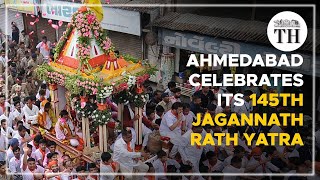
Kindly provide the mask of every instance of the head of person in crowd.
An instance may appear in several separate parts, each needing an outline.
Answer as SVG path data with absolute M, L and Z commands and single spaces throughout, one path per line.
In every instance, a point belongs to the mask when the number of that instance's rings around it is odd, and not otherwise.
M 193 133 L 202 133 L 203 129 L 203 127 L 201 126 L 194 126 L 193 124 L 192 129 Z
M 210 90 L 210 87 L 208 86 L 202 86 L 202 90 L 201 90 L 203 94 L 207 94 Z
M 198 96 L 197 95 L 193 95 L 192 100 L 193 104 L 195 105 L 199 105 L 200 107 L 201 103 L 201 98 Z
M 158 159 L 163 163 L 165 163 L 167 160 L 168 159 L 167 154 L 165 151 L 161 150 L 157 153 L 157 155 Z
M 206 124 L 203 128 L 207 133 L 211 133 L 211 131 L 213 127 L 212 126 L 207 124 L 207 126 Z M 194 120 L 195 122 L 195 119 Z
M 250 90 L 245 90 L 244 93 L 244 99 L 246 102 L 250 102 L 250 96 L 254 93 Z
M 50 163 L 52 161 L 58 161 L 58 153 L 56 152 L 51 153 L 51 152 L 47 154 L 47 160 L 48 162 L 46 163 Z
M 47 146 L 47 141 L 45 139 L 41 139 L 39 142 L 39 146 L 40 150 L 45 151 Z
M 1 50 L 1 55 L 4 59 L 5 55 L 5 50 Z
M 208 113 L 212 114 L 210 115 L 213 116 L 215 115 L 215 111 L 217 106 L 214 104 L 210 103 L 209 105 L 208 103 L 207 109 Z
M 1 94 L 0 95 L 0 103 L 1 105 L 5 104 L 5 95 Z
M 63 109 L 60 113 L 60 117 L 63 119 L 67 120 L 69 118 L 69 114 L 68 111 L 64 110 Z
M 21 137 L 24 138 L 26 134 L 26 130 L 28 130 L 24 127 L 26 126 L 19 126 L 18 128 L 18 132 Z
M 25 52 L 25 56 L 27 59 L 28 61 L 30 57 L 30 53 L 27 49 Z
M 40 55 L 40 51 L 37 49 L 36 48 L 35 53 L 38 57 Z
M 36 61 L 37 57 L 38 56 L 34 53 L 33 52 L 31 56 L 34 61 Z
M 27 148 L 28 148 L 27 152 L 27 156 L 30 157 L 32 155 L 32 151 L 33 147 L 31 144 L 27 144 Z
M 210 165 L 214 166 L 218 161 L 218 154 L 217 153 L 212 151 L 208 151 L 206 154 L 206 157 Z
M 155 119 L 155 113 L 154 109 L 147 109 L 146 114 L 147 118 L 152 121 L 153 120 Z
M 233 149 L 234 155 L 235 156 L 236 156 L 240 158 L 243 158 L 245 154 L 245 150 L 242 146 L 238 145 L 239 146 L 234 146 L 234 151 Z
M 64 160 L 63 162 L 63 166 L 66 171 L 71 172 L 72 172 L 73 168 L 73 164 L 71 160 Z
M 129 128 L 125 128 L 127 129 L 122 130 L 122 136 L 123 140 L 127 143 L 130 143 L 132 139 L 132 133 L 130 129 Z
M 27 106 L 31 109 L 32 109 L 34 102 L 32 100 L 31 96 L 29 96 L 24 99 Z
M 169 94 L 167 93 L 163 93 L 161 96 L 162 99 L 165 103 L 169 103 L 170 101 Z
M 234 157 L 231 159 L 231 166 L 236 167 L 234 168 L 240 169 L 242 165 L 242 158 L 236 156 L 232 156 Z
M 258 161 L 260 161 L 261 160 L 262 150 L 260 147 L 256 147 L 252 149 L 251 154 L 252 158 L 253 158 Z
M 168 89 L 172 92 L 176 87 L 176 83 L 172 81 L 168 83 Z
M 32 83 L 33 78 L 32 75 L 33 74 L 29 74 L 26 76 L 26 80 L 28 83 Z
M 23 121 L 19 120 L 20 121 L 17 121 L 15 129 L 18 129 L 18 127 L 23 125 Z
M 113 162 L 112 159 L 112 155 L 108 152 L 103 152 L 101 155 L 101 161 L 105 164 L 111 164 Z
M 44 137 L 40 134 L 37 134 L 34 139 L 33 141 L 33 145 L 37 148 L 39 147 L 40 140 L 44 139 L 42 138 Z
M 54 173 L 55 173 L 59 172 L 59 168 L 58 161 L 54 160 L 48 163 L 48 168 Z
M 25 30 L 22 30 L 21 33 L 22 36 L 25 36 L 26 34 Z
M 85 173 L 86 169 L 84 166 L 79 166 L 76 168 L 76 172 L 80 174 L 81 174 Z M 81 179 L 86 179 L 86 176 L 84 175 L 78 175 L 78 179 L 80 180 Z
M 193 173 L 193 169 L 192 166 L 188 165 L 186 165 L 182 164 L 180 168 L 180 172 L 183 173 Z M 189 179 L 192 177 L 188 175 L 189 176 L 185 175 L 186 178 Z
M 46 90 L 47 90 L 47 84 L 43 83 L 45 84 L 41 84 L 40 89 L 41 91 L 41 89 Z
M 183 112 L 183 104 L 180 102 L 176 102 L 172 105 L 171 112 L 172 110 L 172 114 L 177 115 L 184 113 Z
M 188 103 L 184 103 L 183 106 L 183 113 L 184 115 L 188 115 L 190 112 L 190 104 Z
M 14 51 L 15 51 L 15 45 L 16 44 L 12 43 L 10 44 L 9 45 L 9 50 Z
M 5 131 L 7 128 L 7 120 L 5 119 L 1 119 L 1 126 Z
M 14 156 L 16 159 L 20 159 L 20 147 L 16 146 L 18 147 L 15 147 L 12 149 Z
M 42 42 L 45 43 L 47 43 L 47 37 L 45 36 L 42 37 Z
M 35 170 L 36 168 L 36 160 L 33 158 L 31 157 L 27 159 L 27 165 L 29 169 L 31 172 Z
M 89 163 L 88 167 L 89 171 L 89 173 L 98 173 L 98 169 L 95 163 Z
M 174 97 L 177 99 L 180 98 L 181 94 L 181 89 L 179 88 L 175 88 L 171 91 L 174 93 Z
M 49 111 L 51 108 L 51 103 L 50 102 L 46 102 L 44 106 L 44 112 L 49 113 Z
M 6 162 L 4 161 L 0 161 L 0 174 L 3 176 L 5 176 L 7 172 L 6 166 Z
M 9 142 L 9 144 L 12 149 L 19 146 L 19 142 L 18 139 L 14 138 L 12 138 Z
M 156 115 L 158 115 L 161 119 L 163 115 L 165 110 L 163 107 L 164 106 L 159 105 L 157 106 L 156 107 Z
M 49 54 L 49 59 L 53 60 L 54 58 L 54 54 L 55 53 L 51 52 Z
M 159 102 L 163 99 L 161 98 L 162 92 L 158 90 L 157 90 L 155 92 L 154 90 L 153 97 L 157 102 Z
M 16 84 L 21 85 L 23 80 L 23 77 L 19 76 L 16 78 Z
M 25 49 L 25 43 L 24 42 L 20 42 L 19 44 L 19 48 L 23 50 Z
M 50 152 L 53 153 L 57 150 L 56 149 L 57 144 L 53 141 L 48 141 L 47 145 Z
M 62 157 L 62 160 L 65 161 L 71 161 L 71 159 L 69 155 L 68 154 L 64 154 Z

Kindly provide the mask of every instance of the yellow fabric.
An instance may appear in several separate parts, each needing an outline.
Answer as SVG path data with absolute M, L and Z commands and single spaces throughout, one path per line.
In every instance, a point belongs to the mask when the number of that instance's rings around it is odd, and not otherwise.
M 84 3 L 89 9 L 90 7 L 90 10 L 94 11 L 96 15 L 98 21 L 101 22 L 103 19 L 103 8 L 101 4 L 101 1 L 99 0 L 85 0 Z

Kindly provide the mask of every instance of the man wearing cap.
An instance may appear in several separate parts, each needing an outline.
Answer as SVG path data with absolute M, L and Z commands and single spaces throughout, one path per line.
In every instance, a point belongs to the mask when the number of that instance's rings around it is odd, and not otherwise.
M 280 172 L 279 168 L 274 165 L 269 161 L 272 160 L 268 158 L 268 160 L 262 153 L 262 151 L 260 147 L 256 147 L 252 149 L 251 153 L 251 157 L 247 165 L 246 170 L 250 171 L 248 172 L 261 173 L 265 173 Z
M 47 167 L 48 169 L 47 171 L 46 169 L 45 175 L 48 180 L 59 180 L 61 179 L 60 175 L 62 174 L 60 172 L 59 174 L 59 169 L 58 162 L 56 160 L 52 160 L 54 161 L 49 162 Z
M 165 109 L 165 113 L 170 110 L 172 106 L 172 102 L 170 100 L 169 94 L 167 93 L 163 93 L 161 97 L 162 99 L 162 101 L 157 104 L 161 106 Z
M 10 92 L 10 97 L 14 92 L 15 94 L 15 90 L 16 86 L 19 86 L 17 85 L 21 86 L 21 92 L 25 92 L 23 93 L 27 96 L 29 96 L 29 93 L 28 93 L 26 88 L 25 85 L 22 84 L 22 81 L 23 79 L 20 75 L 18 78 L 17 76 L 16 82 L 17 83 L 13 85 Z
M 22 41 L 19 45 L 19 47 L 17 51 L 17 55 L 18 63 L 20 61 L 25 57 L 26 53 L 25 53 L 27 50 L 25 47 L 24 41 L 23 43 Z
M 9 162 L 9 160 L 13 157 L 14 157 L 13 149 L 16 147 L 19 147 L 19 142 L 17 138 L 14 138 L 10 140 L 9 143 L 10 146 L 9 147 L 7 150 L 6 154 L 7 162 Z

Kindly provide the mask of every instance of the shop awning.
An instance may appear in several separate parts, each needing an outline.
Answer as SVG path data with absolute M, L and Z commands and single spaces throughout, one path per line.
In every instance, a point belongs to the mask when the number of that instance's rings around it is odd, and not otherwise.
M 183 14 L 171 12 L 153 22 L 152 26 L 164 28 L 172 30 L 196 32 L 204 35 L 208 35 L 213 37 L 230 39 L 247 42 L 266 44 L 270 45 L 266 32 L 267 26 L 268 24 L 264 22 L 249 20 L 244 20 L 232 18 L 226 18 L 203 16 L 187 13 Z M 310 28 L 309 34 L 306 41 L 300 50 L 305 51 L 312 52 L 312 31 Z M 320 53 L 320 36 L 317 36 L 316 45 L 316 52 Z M 320 31 L 320 30 L 317 30 L 318 35 Z
M 117 8 L 131 11 L 135 11 L 143 13 L 150 13 L 159 7 L 134 7 L 134 5 L 150 4 L 150 1 L 148 0 L 111 0 L 112 4 L 110 4 L 112 8 Z M 117 6 L 117 4 L 122 5 L 129 5 L 127 6 Z M 104 2 L 100 1 L 103 3 L 105 3 L 105 0 Z M 115 6 L 112 6 L 113 5 Z

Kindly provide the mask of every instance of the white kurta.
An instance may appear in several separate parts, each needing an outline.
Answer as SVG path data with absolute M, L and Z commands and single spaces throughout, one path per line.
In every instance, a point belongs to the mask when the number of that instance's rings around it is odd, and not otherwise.
M 24 126 L 28 129 L 30 129 L 30 123 L 29 125 L 28 121 L 31 120 L 31 124 L 36 124 L 38 123 L 37 118 L 38 118 L 39 108 L 37 106 L 33 105 L 32 104 L 32 109 L 31 109 L 26 105 L 25 105 L 22 110 L 25 116 L 25 121 Z
M 191 133 L 193 133 L 193 131 L 191 130 L 189 130 L 182 136 L 180 145 L 178 148 L 180 154 L 182 158 L 183 163 L 186 164 L 187 161 L 190 161 L 192 164 L 194 172 L 199 172 L 199 164 L 202 152 L 203 152 L 203 147 L 201 146 L 195 146 L 191 145 Z
M 127 145 L 123 138 L 121 138 L 117 140 L 116 141 L 114 145 L 113 161 L 117 162 L 121 165 L 119 166 L 123 166 L 128 170 L 132 172 L 134 167 L 140 165 L 133 159 L 141 157 L 141 153 L 139 152 L 129 152 L 127 149 Z M 131 149 L 134 149 L 134 144 L 132 144 L 130 145 Z

